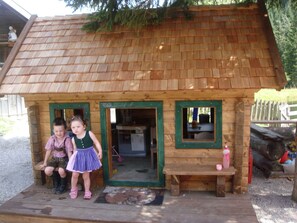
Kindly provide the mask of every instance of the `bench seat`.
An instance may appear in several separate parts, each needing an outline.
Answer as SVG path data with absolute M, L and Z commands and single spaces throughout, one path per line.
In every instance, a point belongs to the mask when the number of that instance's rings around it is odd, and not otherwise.
M 47 178 L 45 173 L 44 171 L 45 167 L 41 167 L 41 166 L 44 162 L 45 161 L 41 161 L 35 165 L 34 166 L 34 170 L 39 171 L 41 171 L 41 181 L 42 185 L 46 184 L 47 182 L 46 178 Z M 51 183 L 50 181 L 48 186 L 51 185 L 52 181 Z M 58 168 L 56 168 L 55 170 L 56 172 Z
M 171 195 L 176 196 L 180 195 L 180 181 L 179 176 L 185 175 L 202 176 L 215 176 L 217 177 L 216 186 L 216 196 L 221 197 L 225 197 L 225 180 L 226 176 L 231 176 L 235 175 L 236 169 L 232 166 L 231 166 L 227 169 L 220 170 L 220 171 L 216 170 L 215 164 L 214 166 L 206 165 L 184 164 L 168 164 L 164 166 L 163 173 L 169 176 L 171 176 L 171 186 L 170 184 Z

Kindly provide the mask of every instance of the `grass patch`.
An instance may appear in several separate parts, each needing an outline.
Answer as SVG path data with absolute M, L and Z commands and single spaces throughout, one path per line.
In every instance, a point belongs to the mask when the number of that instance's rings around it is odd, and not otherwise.
M 4 135 L 5 134 L 10 130 L 11 130 L 12 126 L 13 126 L 15 121 L 11 120 L 13 119 L 8 118 L 0 117 L 0 135 Z
M 295 88 L 293 89 L 284 89 L 280 91 L 278 91 L 274 89 L 262 89 L 258 92 L 255 95 L 255 100 L 275 101 L 278 102 L 286 102 L 288 103 L 293 102 L 297 102 L 297 89 Z

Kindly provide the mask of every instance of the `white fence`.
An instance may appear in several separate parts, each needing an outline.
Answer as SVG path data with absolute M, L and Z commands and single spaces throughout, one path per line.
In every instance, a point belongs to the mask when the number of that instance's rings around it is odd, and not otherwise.
M 251 115 L 251 120 L 254 121 L 260 121 L 264 120 L 268 121 L 273 120 L 297 120 L 297 102 L 288 104 L 289 103 L 281 102 L 266 101 L 260 100 L 256 100 L 254 105 L 252 106 Z
M 0 117 L 5 117 L 20 116 L 27 115 L 27 110 L 25 107 L 24 99 L 21 97 L 17 95 L 5 95 L 5 96 L 0 98 Z

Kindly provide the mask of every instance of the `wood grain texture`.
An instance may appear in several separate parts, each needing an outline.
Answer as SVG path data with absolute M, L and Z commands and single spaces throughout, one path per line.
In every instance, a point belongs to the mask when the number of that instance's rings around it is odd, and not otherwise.
M 99 194 L 100 190 L 93 191 L 93 198 L 89 201 L 83 200 L 81 192 L 79 192 L 79 197 L 73 201 L 67 194 L 59 195 L 52 194 L 50 190 L 43 187 L 32 186 L 27 189 L 0 206 L 0 222 L 13 223 L 32 223 L 36 222 L 41 223 L 51 222 L 56 223 L 82 222 L 86 223 L 91 222 L 158 222 L 162 223 L 177 222 L 202 223 L 209 222 L 239 222 L 243 223 L 258 222 L 248 194 L 242 195 L 229 194 L 223 198 L 217 197 L 208 192 L 183 192 L 183 196 L 172 196 L 167 192 L 165 192 L 164 200 L 162 206 L 140 206 L 116 205 L 93 203 Z
M 190 7 L 194 18 L 186 21 L 181 15 L 174 19 L 167 19 L 157 26 L 145 28 L 137 31 L 118 26 L 115 30 L 108 32 L 87 33 L 81 30 L 82 25 L 86 22 L 86 15 L 61 16 L 38 18 L 28 24 L 33 26 L 24 35 L 23 42 L 18 41 L 14 47 L 13 59 L 8 60 L 1 72 L 0 83 L 3 79 L 0 94 L 54 94 L 67 93 L 71 94 L 84 93 L 132 92 L 181 91 L 186 90 L 191 91 L 211 89 L 227 90 L 232 89 L 251 89 L 258 90 L 262 88 L 282 88 L 286 80 L 268 18 L 263 17 L 263 9 L 256 4 L 251 4 L 245 7 L 225 6 Z M 254 17 L 253 23 L 247 18 Z

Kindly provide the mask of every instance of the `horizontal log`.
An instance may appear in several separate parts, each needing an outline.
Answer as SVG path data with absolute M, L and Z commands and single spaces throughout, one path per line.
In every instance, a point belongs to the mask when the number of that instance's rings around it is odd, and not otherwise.
M 252 152 L 253 154 L 253 165 L 262 171 L 265 177 L 267 178 L 271 176 L 272 171 L 278 171 L 282 170 L 282 165 L 281 165 L 276 161 L 272 161 L 267 159 L 261 154 L 256 151 L 253 150 Z
M 262 155 L 267 159 L 273 161 L 277 160 L 281 158 L 285 152 L 285 146 L 283 142 L 281 141 L 265 140 L 259 137 L 253 133 L 251 133 L 250 138 L 250 143 L 252 150 L 256 151 Z
M 283 136 L 266 128 L 261 127 L 254 124 L 251 124 L 250 126 L 251 132 L 258 136 L 259 138 L 268 139 L 276 141 L 281 141 L 285 138 Z

